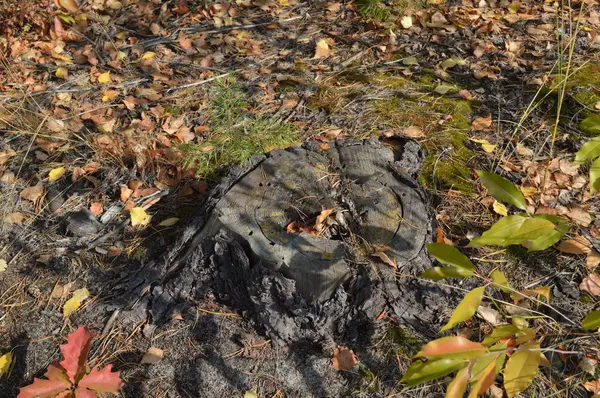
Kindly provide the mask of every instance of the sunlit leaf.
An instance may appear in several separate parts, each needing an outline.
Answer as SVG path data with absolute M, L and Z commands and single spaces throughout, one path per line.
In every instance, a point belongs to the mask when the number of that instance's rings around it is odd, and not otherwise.
M 590 167 L 590 173 L 589 171 L 590 179 L 590 192 L 593 194 L 600 189 L 600 158 L 599 158 L 593 162 Z
M 86 288 L 82 288 L 75 291 L 71 299 L 66 302 L 63 307 L 63 313 L 65 318 L 70 316 L 70 314 L 77 310 L 84 300 L 85 301 L 89 296 L 89 292 Z
M 60 67 L 56 69 L 55 76 L 59 78 L 66 79 L 68 76 L 68 70 L 64 67 Z
M 469 362 L 461 358 L 447 358 L 443 357 L 425 361 L 419 360 L 414 361 L 409 368 L 400 382 L 405 383 L 409 386 L 413 386 L 435 379 L 442 377 L 459 369 L 467 365 Z
M 477 360 L 473 366 L 471 374 L 472 374 L 471 379 L 472 380 L 471 387 L 471 391 L 468 398 L 475 398 L 479 395 L 484 394 L 491 386 L 494 382 L 496 374 L 496 365 L 501 353 L 496 355 L 487 355 Z
M 506 179 L 496 174 L 480 170 L 476 170 L 481 182 L 493 197 L 499 200 L 513 205 L 520 209 L 525 210 L 527 207 L 525 199 L 521 191 L 516 186 Z
M 155 57 L 156 55 L 156 53 L 151 51 L 147 51 L 142 55 L 141 59 L 150 59 Z
M 454 311 L 448 323 L 441 329 L 442 331 L 450 329 L 456 325 L 471 318 L 475 313 L 481 302 L 485 289 L 485 287 L 479 287 L 467 293 L 463 299 L 458 305 Z
M 453 380 L 449 384 L 446 393 L 445 398 L 462 398 L 466 390 L 467 384 L 470 376 L 468 370 L 467 366 L 459 371 Z
M 159 223 L 159 226 L 167 227 L 172 226 L 178 223 L 179 219 L 180 218 L 172 217 L 174 218 L 169 218 L 164 220 Z
M 508 281 L 504 273 L 498 270 L 493 270 L 490 276 L 493 282 L 492 286 L 500 289 L 504 292 L 509 294 L 512 290 Z
M 593 115 L 588 117 L 581 122 L 579 126 L 581 130 L 587 133 L 597 135 L 595 134 L 600 134 L 600 115 L 596 114 Z
M 592 160 L 600 156 L 600 136 L 598 136 L 585 143 L 579 150 L 576 154 L 573 164 L 577 165 L 578 164 L 582 164 Z
M 79 12 L 79 8 L 75 0 L 58 0 L 59 5 L 68 11 L 74 13 Z
M 104 72 L 98 76 L 98 82 L 102 84 L 109 83 L 111 80 L 110 76 L 110 72 Z
M 100 393 L 117 393 L 123 384 L 122 380 L 120 378 L 120 372 L 112 372 L 112 365 L 110 364 L 100 369 L 96 366 L 92 368 L 91 372 L 83 376 L 83 377 L 79 382 L 77 386 L 90 389 Z
M 515 325 L 504 325 L 496 328 L 488 335 L 484 339 L 482 344 L 486 346 L 490 346 L 498 341 L 507 337 L 513 336 L 521 330 Z
M 582 327 L 587 330 L 592 330 L 594 331 L 599 329 L 600 327 L 600 311 L 591 311 L 584 319 L 582 323 Z
M 452 246 L 440 243 L 430 243 L 426 245 L 429 254 L 432 255 L 438 261 L 443 264 L 449 265 L 467 270 L 475 271 L 475 268 L 472 262 L 463 254 L 459 250 Z
M 448 356 L 459 357 L 463 359 L 470 359 L 481 355 L 486 349 L 481 343 L 473 342 L 461 336 L 448 336 L 430 342 L 423 347 L 413 358 L 424 357 L 431 357 Z
M 130 210 L 131 226 L 146 225 L 150 221 L 150 217 L 145 211 L 142 207 L 135 207 L 131 209 Z
M 67 344 L 61 345 L 60 349 L 64 359 L 59 363 L 65 370 L 70 381 L 74 383 L 77 380 L 86 372 L 86 364 L 91 344 L 91 340 L 95 337 L 95 333 L 90 332 L 86 326 L 82 326 L 72 333 L 68 334 L 67 339 Z
M 12 361 L 12 352 L 8 352 L 0 356 L 0 378 L 5 374 L 7 373 L 10 368 Z
M 49 179 L 51 182 L 55 181 L 59 179 L 65 174 L 66 170 L 64 167 L 60 167 L 50 170 L 50 171 L 48 175 Z
M 531 343 L 522 346 L 516 351 L 512 355 L 507 362 L 503 373 L 504 377 L 504 384 L 506 392 L 509 398 L 516 396 L 527 388 L 537 373 L 540 362 L 539 343 Z M 528 350 L 533 349 L 537 351 Z
M 481 236 L 472 240 L 467 247 L 481 247 L 487 245 L 506 247 L 506 246 L 520 244 L 530 241 L 534 241 L 549 234 L 555 229 L 555 225 L 551 222 L 547 220 L 539 218 L 529 218 L 517 215 L 512 216 L 503 217 L 488 230 L 484 232 Z
M 508 216 L 508 212 L 506 206 L 503 204 L 497 201 L 495 201 L 494 200 L 493 207 L 494 212 L 500 215 L 504 216 Z
M 441 280 L 445 278 L 466 278 L 470 277 L 474 275 L 474 271 L 463 268 L 449 266 L 447 267 L 435 267 L 431 268 L 419 275 L 419 277 L 437 281 Z

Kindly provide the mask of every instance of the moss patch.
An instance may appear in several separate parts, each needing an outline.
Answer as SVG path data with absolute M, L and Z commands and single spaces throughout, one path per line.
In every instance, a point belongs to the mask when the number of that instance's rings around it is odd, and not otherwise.
M 217 81 L 211 93 L 210 121 L 211 127 L 211 132 L 208 138 L 197 144 L 184 144 L 179 147 L 185 163 L 196 167 L 198 177 L 211 180 L 217 177 L 220 170 L 231 164 L 242 164 L 256 154 L 261 154 L 276 148 L 284 148 L 299 142 L 298 128 L 292 124 L 279 122 L 275 120 L 254 115 L 246 111 L 248 107 L 243 90 L 232 78 Z
M 586 117 L 598 112 L 594 107 L 600 100 L 600 63 L 596 62 L 591 62 L 582 67 L 574 66 L 575 70 L 569 78 L 566 85 L 566 94 L 573 98 L 577 102 L 575 112 L 579 112 Z M 564 75 L 558 75 L 552 81 L 550 86 L 552 90 L 556 90 L 562 82 Z M 582 104 L 585 108 L 581 109 Z

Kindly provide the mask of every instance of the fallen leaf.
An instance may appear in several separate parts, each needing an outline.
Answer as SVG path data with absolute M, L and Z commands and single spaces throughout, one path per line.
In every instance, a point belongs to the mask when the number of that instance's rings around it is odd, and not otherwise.
M 593 376 L 595 373 L 596 368 L 597 364 L 597 360 L 591 358 L 583 357 L 579 363 L 578 365 L 580 369 L 589 374 Z
M 505 205 L 497 201 L 494 201 L 493 206 L 493 210 L 498 214 L 504 216 L 508 216 L 507 209 Z
M 326 39 L 320 39 L 317 43 L 316 45 L 315 52 L 313 59 L 316 59 L 325 58 L 332 54 L 333 51 L 331 49 Z
M 103 84 L 108 83 L 111 81 L 110 72 L 104 72 L 98 76 L 98 83 L 99 83 Z
M 19 212 L 13 212 L 4 217 L 4 223 L 8 224 L 12 224 L 21 225 L 22 222 L 24 218 L 23 214 Z
M 12 361 L 12 352 L 8 352 L 0 356 L 0 377 L 2 377 L 10 368 Z
M 85 288 L 74 291 L 72 298 L 65 303 L 63 307 L 63 314 L 65 318 L 69 317 L 71 313 L 77 310 L 80 306 L 89 296 L 89 291 Z
M 155 57 L 156 53 L 151 51 L 147 51 L 142 55 L 141 59 L 150 59 Z
M 66 79 L 68 76 L 68 70 L 64 67 L 60 67 L 56 69 L 55 76 L 59 78 Z
M 411 126 L 402 130 L 402 134 L 410 138 L 420 138 L 425 137 L 425 134 L 422 129 L 416 126 Z
M 586 259 L 586 267 L 590 270 L 594 270 L 600 263 L 600 253 L 594 250 L 591 250 Z
M 49 181 L 51 182 L 55 181 L 59 179 L 64 175 L 66 171 L 64 167 L 59 167 L 51 170 L 50 171 L 48 175 L 49 177 Z
M 592 220 L 591 216 L 589 213 L 577 208 L 570 210 L 566 215 L 568 217 L 576 223 L 580 225 L 580 226 L 587 227 L 591 224 Z
M 477 308 L 477 314 L 483 319 L 489 323 L 495 326 L 501 323 L 502 319 L 500 313 L 496 310 L 490 307 L 489 307 L 481 305 Z
M 75 0 L 58 0 L 59 5 L 66 10 L 70 12 L 75 13 L 79 12 L 79 8 Z
M 98 202 L 93 202 L 90 206 L 90 211 L 93 215 L 97 216 L 103 213 L 103 208 L 102 203 Z
M 7 269 L 8 265 L 5 259 L 0 259 L 0 272 L 4 272 Z
M 142 207 L 135 207 L 130 209 L 130 213 L 131 223 L 132 226 L 145 225 L 149 223 L 150 219 L 150 217 Z
M 458 91 L 457 95 L 461 98 L 468 100 L 472 99 L 473 97 L 473 95 L 467 90 L 463 89 L 459 91 Z
M 134 191 L 126 186 L 125 185 L 121 185 L 120 190 L 120 200 L 123 202 L 127 202 L 129 198 L 132 194 Z
M 564 253 L 573 254 L 587 254 L 591 252 L 591 246 L 590 242 L 586 239 L 582 237 L 578 237 L 577 239 L 570 239 L 562 241 L 557 247 L 558 250 Z
M 533 157 L 534 154 L 532 150 L 526 147 L 522 144 L 519 141 L 516 146 L 516 151 L 520 156 L 527 157 Z
M 358 359 L 352 350 L 342 346 L 343 347 L 337 347 L 334 351 L 332 362 L 333 368 L 337 370 L 350 370 L 354 368 L 358 363 Z
M 36 185 L 36 186 L 26 188 L 22 191 L 20 192 L 20 196 L 24 199 L 35 202 L 44 192 L 44 187 L 40 185 Z
M 594 296 L 600 296 L 600 276 L 596 273 L 592 273 L 583 279 L 580 285 L 580 290 L 585 291 Z
M 492 153 L 496 150 L 496 145 L 490 143 L 488 140 L 484 139 L 469 138 L 469 140 L 470 140 L 479 144 L 480 144 L 482 149 L 487 153 Z
M 179 220 L 179 218 L 174 217 L 172 218 L 168 218 L 164 220 L 159 223 L 159 226 L 168 227 L 175 225 Z
M 600 393 L 600 379 L 592 381 L 590 381 L 583 383 L 583 387 L 588 391 L 594 393 L 592 394 L 596 394 Z
M 402 17 L 400 22 L 402 27 L 405 29 L 408 29 L 412 27 L 413 25 L 413 21 L 412 16 L 409 15 L 407 16 Z
M 140 363 L 141 364 L 156 364 L 160 362 L 164 357 L 164 351 L 161 349 L 154 347 L 150 347 L 144 355 Z
M 315 224 L 315 229 L 316 231 L 320 232 L 324 229 L 324 225 L 323 225 L 325 221 L 335 210 L 336 209 L 323 209 L 319 215 L 320 216 L 317 216 Z
M 473 120 L 472 124 L 472 128 L 475 130 L 485 130 L 490 127 L 491 127 L 492 123 L 492 117 L 491 115 L 487 117 L 480 117 Z
M 380 250 L 371 254 L 371 256 L 376 257 L 380 259 L 385 263 L 391 266 L 392 268 L 397 269 L 398 267 L 397 263 L 391 259 L 390 258 L 386 253 Z

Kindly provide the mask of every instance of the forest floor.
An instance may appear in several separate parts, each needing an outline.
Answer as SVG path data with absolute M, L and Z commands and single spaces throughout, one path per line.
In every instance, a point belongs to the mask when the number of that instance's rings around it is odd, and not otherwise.
M 0 355 L 12 352 L 12 362 L 0 372 L 0 397 L 11 397 L 60 357 L 58 346 L 82 324 L 99 334 L 92 348 L 92 365 L 113 364 L 124 380 L 123 396 L 317 396 L 340 395 L 377 396 L 438 396 L 446 384 L 439 381 L 405 391 L 399 381 L 424 340 L 418 331 L 400 329 L 392 317 L 380 320 L 378 345 L 347 347 L 357 354 L 359 363 L 348 371 L 332 367 L 333 348 L 307 342 L 286 348 L 276 347 L 239 314 L 216 301 L 205 303 L 151 333 L 144 332 L 145 323 L 124 325 L 109 312 L 99 315 L 94 304 L 110 302 L 113 279 L 164 253 L 231 164 L 241 164 L 269 150 L 315 141 L 325 150 L 333 140 L 378 138 L 393 146 L 393 136 L 404 136 L 419 142 L 426 154 L 419 181 L 433 199 L 438 241 L 460 247 L 484 274 L 500 268 L 517 289 L 549 288 L 551 305 L 569 319 L 553 315 L 529 320 L 551 346 L 586 354 L 550 358 L 551 367 L 541 371 L 528 396 L 589 396 L 582 384 L 598 379 L 597 370 L 581 367 L 582 358 L 596 365 L 598 341 L 573 329 L 598 302 L 600 229 L 598 193 L 590 194 L 588 166 L 572 164 L 580 146 L 600 131 L 600 7 L 595 0 L 545 1 L 470 0 L 317 2 L 294 0 L 239 0 L 235 2 L 111 0 L 33 0 L 24 4 L 0 0 L 0 221 Z M 567 238 L 581 243 L 528 254 L 525 248 L 462 249 L 506 212 L 478 182 L 475 170 L 495 171 L 516 184 L 524 192 L 530 213 L 558 215 L 571 223 Z M 459 333 L 475 338 L 489 332 L 499 321 L 486 317 L 469 323 Z M 90 295 L 65 315 L 65 302 L 84 287 Z

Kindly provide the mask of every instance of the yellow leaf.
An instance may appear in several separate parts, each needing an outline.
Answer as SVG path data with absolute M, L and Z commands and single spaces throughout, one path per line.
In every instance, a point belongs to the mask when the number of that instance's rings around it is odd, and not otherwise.
M 146 225 L 150 221 L 150 217 L 145 211 L 142 207 L 135 207 L 131 209 L 130 210 L 130 214 L 131 222 L 132 226 L 142 225 Z
M 110 76 L 110 72 L 104 72 L 98 76 L 98 82 L 102 84 L 109 83 L 111 80 Z
M 116 59 L 119 60 L 123 60 L 127 58 L 127 54 L 126 53 L 122 51 L 118 51 Z
M 4 272 L 7 268 L 8 264 L 7 264 L 6 260 L 2 259 L 0 259 L 0 272 Z
M 155 52 L 147 51 L 149 52 L 145 52 L 142 56 L 141 59 L 150 59 L 155 57 Z
M 169 218 L 164 220 L 159 223 L 159 226 L 167 227 L 175 225 L 179 220 L 179 218 L 173 217 L 174 218 Z
M 117 10 L 121 9 L 123 5 L 121 1 L 113 1 L 108 4 L 109 8 L 114 9 L 112 10 Z
M 73 0 L 59 0 L 59 2 L 60 6 L 70 12 L 71 12 L 75 13 L 80 11 L 79 10 L 77 3 Z
M 537 189 L 534 187 L 523 187 L 523 186 L 519 188 L 525 197 L 530 197 L 536 194 L 537 193 Z
M 446 325 L 440 330 L 443 331 L 450 329 L 456 325 L 471 318 L 475 313 L 481 302 L 485 289 L 485 287 L 479 287 L 467 293 L 463 299 L 458 305 L 454 311 L 450 319 Z
M 64 167 L 53 168 L 49 173 L 49 181 L 55 181 L 59 179 L 64 175 L 66 171 Z
M 0 377 L 2 377 L 9 369 L 12 362 L 12 354 L 11 352 L 7 352 L 7 353 L 1 356 L 0 357 Z
M 404 16 L 403 18 L 402 16 L 401 22 L 400 20 L 401 25 L 404 29 L 408 29 L 412 27 L 413 25 L 413 21 L 412 16 Z
M 493 210 L 498 214 L 504 216 L 508 216 L 507 209 L 505 205 L 497 201 L 496 200 L 493 204 Z
M 286 7 L 290 6 L 289 1 L 287 0 L 280 0 L 280 4 L 282 7 Z
M 66 302 L 63 307 L 63 314 L 65 318 L 69 317 L 71 314 L 79 308 L 83 301 L 89 297 L 89 291 L 85 288 L 76 290 L 73 294 L 73 297 Z
M 102 102 L 106 102 L 110 100 L 110 97 L 108 95 L 104 95 L 102 98 Z
M 506 392 L 509 398 L 514 397 L 526 389 L 529 385 L 537 373 L 540 362 L 539 343 L 529 343 L 521 346 L 508 360 L 505 366 L 504 373 L 504 384 Z M 535 351 L 530 351 L 531 348 Z
M 59 78 L 66 79 L 68 75 L 68 70 L 64 67 L 60 67 L 56 70 L 55 75 L 55 76 Z

